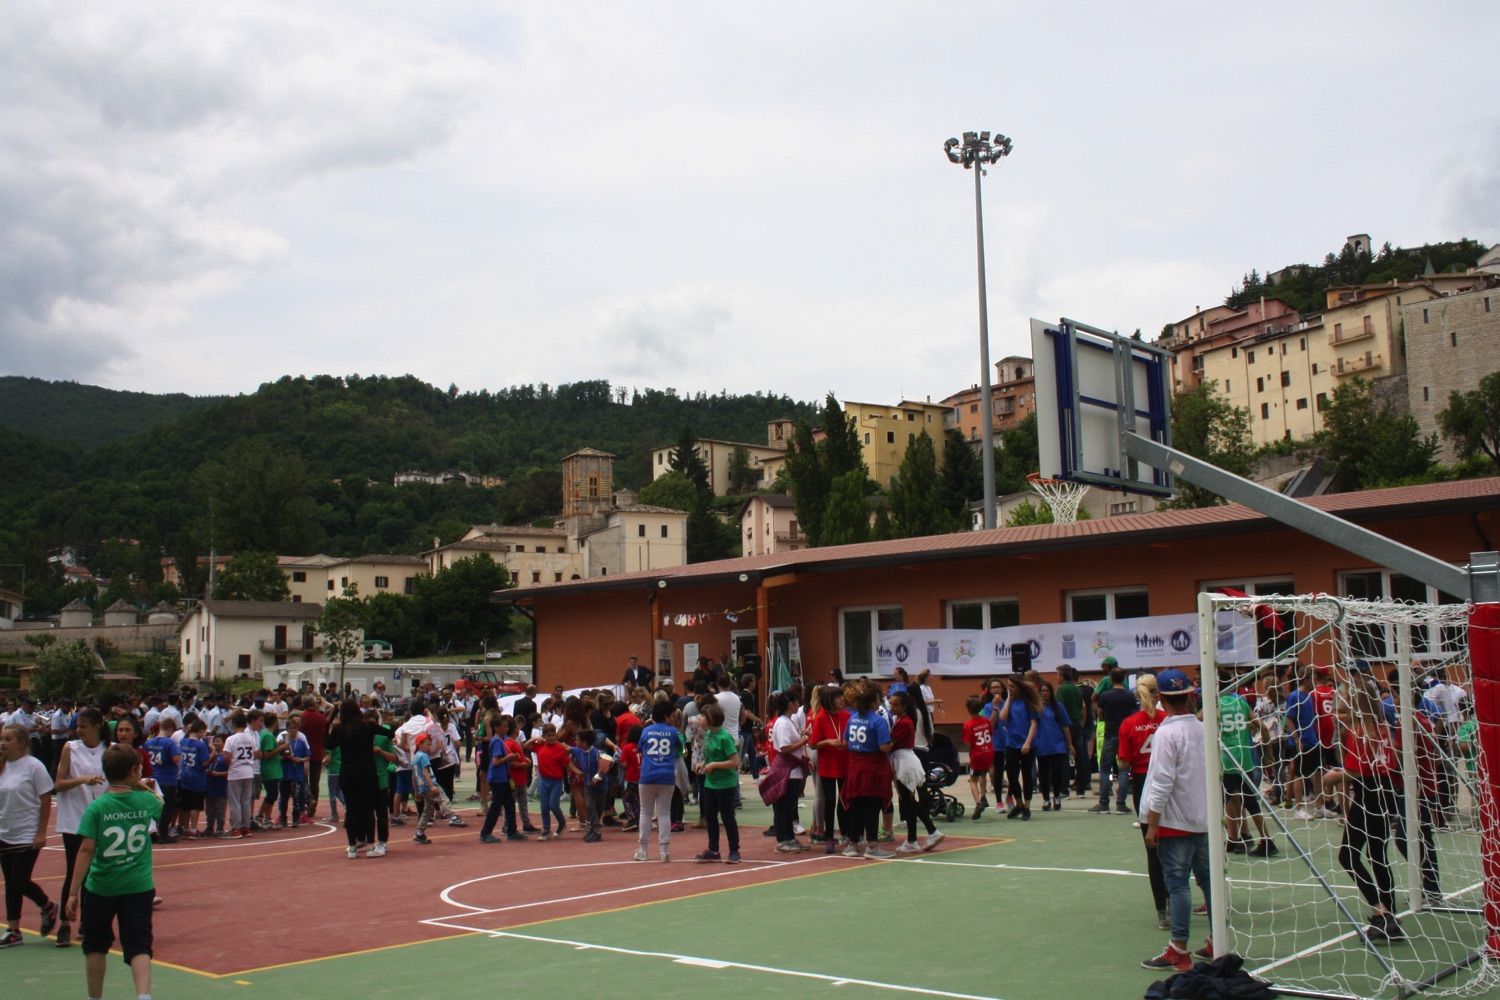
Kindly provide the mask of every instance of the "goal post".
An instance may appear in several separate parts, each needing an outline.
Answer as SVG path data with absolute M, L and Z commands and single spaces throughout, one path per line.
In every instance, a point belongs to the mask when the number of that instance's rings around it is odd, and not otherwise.
M 1432 604 L 1335 598 L 1326 595 L 1230 597 L 1204 592 L 1198 604 L 1210 841 L 1210 932 L 1218 954 L 1238 953 L 1248 970 L 1286 995 L 1367 1000 L 1421 995 L 1473 996 L 1500 985 L 1500 736 L 1500 605 Z M 1219 702 L 1223 694 L 1247 698 L 1254 744 L 1248 765 L 1243 734 L 1223 732 Z M 1343 772 L 1345 732 L 1356 761 L 1373 761 L 1364 774 Z M 1245 712 L 1237 712 L 1224 724 L 1243 728 Z

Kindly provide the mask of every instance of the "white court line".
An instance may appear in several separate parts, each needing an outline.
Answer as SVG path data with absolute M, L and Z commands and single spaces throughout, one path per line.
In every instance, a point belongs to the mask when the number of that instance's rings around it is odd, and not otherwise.
M 897 859 L 899 863 L 950 866 L 994 870 L 1005 870 L 1056 873 L 1103 875 L 1121 877 L 1147 878 L 1148 874 L 1131 871 L 1114 869 L 1025 866 L 1006 864 L 985 864 L 969 862 L 956 862 L 922 858 Z M 1317 882 L 1284 882 L 1237 878 L 1227 880 L 1230 885 L 1268 888 L 1275 887 L 1317 887 Z
M 732 867 L 716 872 L 623 887 L 578 895 L 519 903 L 493 908 L 478 908 L 452 900 L 450 893 L 470 884 L 517 875 L 617 865 L 626 865 L 649 868 L 653 862 L 622 861 L 581 865 L 564 865 L 497 873 L 469 880 L 449 886 L 440 893 L 440 898 L 451 905 L 465 909 L 468 913 L 450 915 L 424 919 L 419 922 L 441 927 L 450 926 L 447 921 L 470 915 L 494 914 L 636 892 L 646 889 L 683 884 L 703 880 L 728 877 L 748 871 L 762 870 L 756 868 Z M 781 862 L 782 867 L 827 860 L 828 855 L 791 862 Z
M 338 827 L 319 821 L 307 825 L 322 828 L 320 832 L 273 839 L 244 839 L 228 840 L 222 843 L 208 844 L 197 846 L 153 845 L 153 855 L 158 856 L 183 852 L 222 849 L 230 849 L 265 845 L 274 846 L 314 839 L 338 832 Z M 63 851 L 62 847 L 49 847 L 43 849 L 51 851 Z M 256 831 L 264 833 L 272 831 Z
M 827 983 L 834 986 L 855 985 L 890 991 L 961 1000 L 1000 1000 L 994 997 L 948 991 L 790 969 L 672 953 L 648 951 L 518 933 L 449 925 L 458 930 L 466 930 L 494 937 L 565 946 L 580 951 L 594 950 L 621 955 L 660 958 L 677 964 L 718 969 L 732 968 L 781 976 L 814 980 Z

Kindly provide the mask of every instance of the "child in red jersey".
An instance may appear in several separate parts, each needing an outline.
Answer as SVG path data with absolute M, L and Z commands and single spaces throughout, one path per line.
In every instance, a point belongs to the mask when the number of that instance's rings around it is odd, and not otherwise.
M 620 763 L 623 769 L 624 785 L 623 793 L 626 816 L 626 825 L 622 828 L 625 832 L 638 830 L 640 810 L 639 801 L 639 785 L 641 766 L 641 757 L 638 749 L 638 745 L 643 728 L 640 724 L 635 724 L 626 731 L 624 740 L 620 745 Z
M 994 764 L 993 731 L 990 719 L 983 717 L 981 713 L 986 703 L 984 699 L 976 695 L 970 695 L 965 702 L 970 717 L 964 724 L 962 737 L 964 743 L 969 749 L 969 785 L 975 805 L 972 820 L 978 820 L 989 804 L 987 798 L 988 776 Z

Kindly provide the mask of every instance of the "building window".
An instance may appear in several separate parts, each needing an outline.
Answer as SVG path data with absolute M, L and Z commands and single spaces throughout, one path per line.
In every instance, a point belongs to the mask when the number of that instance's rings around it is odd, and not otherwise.
M 306 582 L 306 575 L 305 571 L 293 571 L 292 576 L 292 581 L 296 583 L 302 583 Z
M 1491 297 L 1485 297 L 1483 301 L 1484 303 L 1484 310 L 1487 314 L 1492 311 L 1491 302 Z
M 1282 387 L 1289 387 L 1291 379 L 1290 372 L 1288 371 L 1282 371 L 1280 374 L 1280 382 Z
M 1292 614 L 1288 612 L 1283 614 L 1257 615 L 1257 631 L 1258 655 L 1265 659 L 1272 659 L 1284 654 L 1298 642 Z M 1250 596 L 1273 595 L 1288 595 L 1296 593 L 1293 580 L 1290 576 L 1207 582 L 1199 585 L 1199 592 L 1210 592 L 1225 589 L 1236 590 Z M 1235 612 L 1227 612 L 1231 617 Z
M 1262 402 L 1260 409 L 1262 419 L 1269 419 L 1269 404 Z
M 335 587 L 334 581 L 330 578 L 326 583 L 326 589 L 331 592 L 334 591 Z
M 1429 387 L 1424 386 L 1422 390 L 1422 397 L 1424 402 L 1430 402 L 1430 396 Z
M 1264 377 L 1256 377 L 1256 392 L 1264 392 Z
M 1334 338 L 1336 342 L 1342 339 L 1342 323 L 1335 323 L 1334 330 Z
M 415 577 L 406 577 L 404 580 L 403 589 L 403 593 L 409 595 L 413 594 L 415 590 Z
M 1095 621 L 1145 617 L 1149 616 L 1149 603 L 1147 590 L 1143 588 L 1121 588 L 1113 590 L 1080 592 L 1073 592 L 1067 595 L 1068 621 Z
M 1231 358 L 1233 359 L 1238 357 L 1238 351 L 1237 347 L 1231 347 Z
M 1430 321 L 1429 309 L 1425 307 L 1422 311 L 1423 323 L 1426 324 Z
M 1125 501 L 1113 502 L 1109 504 L 1109 516 L 1117 516 L 1127 514 L 1132 514 L 1137 512 L 1137 503 L 1134 499 Z
M 914 432 L 908 432 L 908 440 L 909 444 L 914 442 L 915 436 Z
M 643 524 L 638 525 L 638 537 L 645 537 L 646 533 L 646 526 Z
M 524 544 L 516 544 L 513 550 L 517 553 L 524 553 L 525 549 Z
M 1314 362 L 1312 365 L 1311 370 L 1312 374 L 1315 375 L 1319 374 L 1320 368 L 1318 363 Z
M 1392 600 L 1434 604 L 1449 604 L 1462 603 L 1458 598 L 1440 592 L 1430 586 L 1390 570 L 1371 570 L 1342 573 L 1339 578 L 1340 592 L 1350 598 L 1370 600 Z M 1350 647 L 1355 656 L 1370 659 L 1389 659 L 1395 652 L 1395 629 L 1386 623 L 1350 627 Z M 1414 654 L 1435 654 L 1460 652 L 1465 644 L 1464 628 L 1449 629 L 1417 623 L 1412 626 L 1412 645 Z
M 903 628 L 903 613 L 900 605 L 840 609 L 840 657 L 841 669 L 845 675 L 871 674 L 874 670 L 877 635 L 879 631 L 897 630 Z
M 1306 337 L 1299 338 L 1299 351 L 1306 351 L 1306 339 Z
M 1450 345 L 1454 347 L 1458 347 L 1458 335 L 1456 330 L 1450 332 Z
M 665 538 L 669 537 L 668 526 L 666 525 L 660 525 L 660 537 Z
M 1374 333 L 1372 317 L 1368 315 L 1363 317 L 1363 331 L 1366 335 Z
M 1326 393 L 1318 393 L 1316 396 L 1316 409 L 1320 412 L 1324 410 L 1328 404 L 1328 398 Z
M 869 432 L 865 432 L 863 436 L 863 443 L 867 446 L 871 444 L 871 435 Z
M 914 422 L 916 414 L 908 410 L 906 413 L 906 417 L 909 422 Z
M 598 498 L 600 494 L 599 487 L 599 478 L 596 476 L 590 476 L 588 481 L 589 497 L 594 499 Z
M 1308 409 L 1308 401 L 1306 397 L 1296 399 L 1296 409 L 1300 411 Z
M 663 453 L 658 453 L 656 457 L 657 461 L 656 464 L 660 466 L 664 464 L 664 460 L 665 456 Z
M 891 431 L 887 431 L 887 444 L 895 444 L 895 432 Z
M 947 627 L 955 629 L 992 629 L 1019 625 L 1019 600 L 1014 598 L 992 598 L 988 599 L 969 599 L 947 602 Z
M 1247 352 L 1247 362 L 1253 364 L 1255 359 L 1255 353 L 1252 349 Z
M 374 585 L 376 589 L 388 589 L 389 585 L 389 578 L 386 576 L 376 576 L 374 579 Z
M 340 577 L 340 590 L 347 590 L 349 585 L 349 581 L 348 577 Z
M 531 573 L 531 584 L 539 584 L 541 575 L 540 571 L 534 570 Z
M 565 546 L 560 545 L 556 548 L 557 553 L 561 554 L 565 553 Z
M 554 583 L 558 583 L 562 582 L 562 571 L 554 571 Z
M 978 411 L 978 407 L 977 403 L 970 404 L 969 412 L 972 414 L 976 414 Z
M 292 595 L 292 603 L 301 603 L 302 601 L 301 595 Z
M 1225 379 L 1225 390 L 1226 394 L 1232 391 L 1232 384 L 1230 379 Z

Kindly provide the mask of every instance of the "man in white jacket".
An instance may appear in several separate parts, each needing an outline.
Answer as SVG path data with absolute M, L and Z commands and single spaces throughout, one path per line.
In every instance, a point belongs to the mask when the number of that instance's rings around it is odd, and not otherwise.
M 1162 953 L 1141 963 L 1143 967 L 1155 970 L 1190 971 L 1194 960 L 1188 949 L 1189 926 L 1192 912 L 1190 877 L 1196 879 L 1207 903 L 1209 896 L 1209 871 L 1204 729 L 1196 714 L 1195 689 L 1190 679 L 1181 670 L 1167 669 L 1156 678 L 1162 705 L 1168 715 L 1154 734 L 1152 753 L 1140 807 L 1147 845 L 1157 848 L 1169 896 L 1171 939 Z M 1206 942 L 1197 957 L 1212 959 L 1212 942 Z

